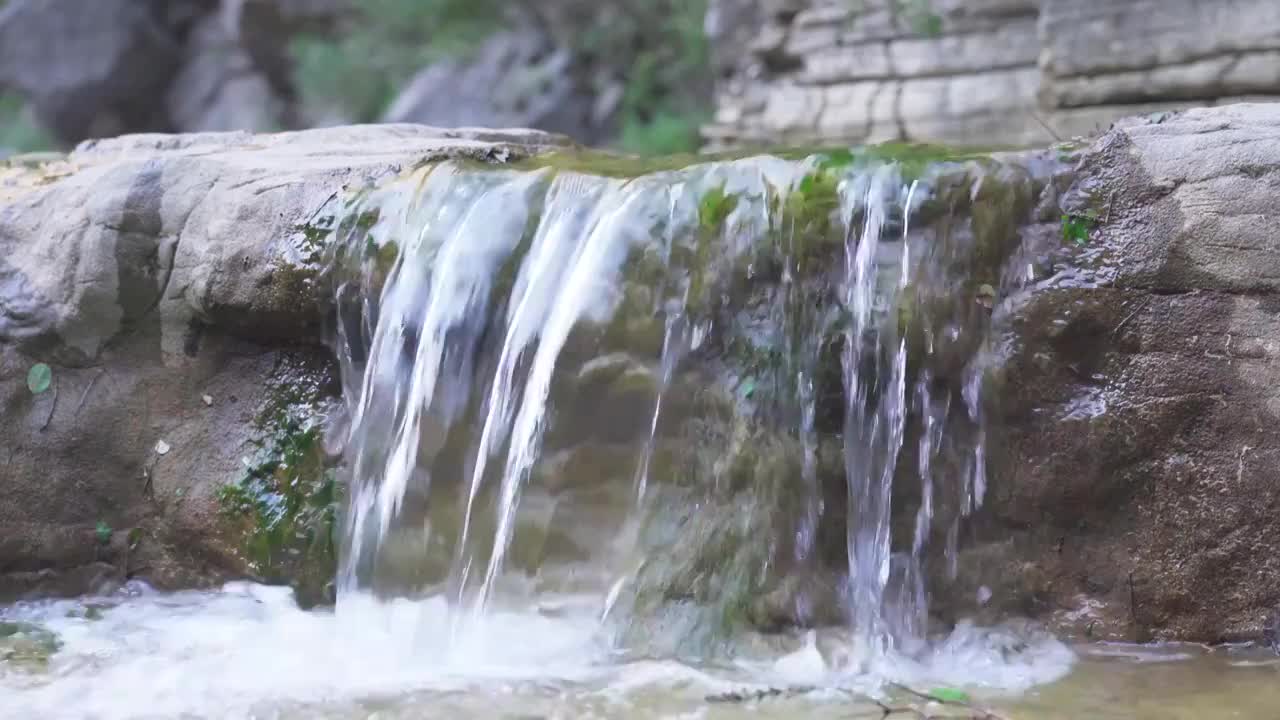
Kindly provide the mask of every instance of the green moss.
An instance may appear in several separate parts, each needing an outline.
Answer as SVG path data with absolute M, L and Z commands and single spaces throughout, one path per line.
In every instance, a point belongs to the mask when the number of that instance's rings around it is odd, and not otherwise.
M 1062 215 L 1061 224 L 1063 241 L 1079 245 L 1084 245 L 1089 241 L 1091 233 L 1098 224 L 1099 216 L 1096 211 L 1091 209 L 1078 213 L 1070 213 Z
M 681 170 L 711 161 L 710 157 L 687 153 L 679 153 L 654 157 L 646 157 L 579 148 L 574 148 L 516 160 L 508 165 L 514 169 L 530 171 L 548 168 L 558 172 L 572 172 L 610 178 L 629 179 L 657 173 Z
M 982 175 L 977 181 L 970 212 L 975 243 L 969 284 L 972 289 L 983 284 L 998 286 L 1000 269 L 1020 240 L 1019 229 L 1026 220 L 1034 201 L 1032 181 L 1023 171 L 1007 168 Z
M 252 443 L 253 453 L 245 457 L 241 476 L 219 489 L 218 497 L 223 515 L 241 535 L 243 555 L 254 571 L 267 581 L 294 585 L 300 601 L 310 605 L 328 598 L 326 587 L 335 572 L 337 553 L 336 521 L 342 493 L 334 469 L 327 464 L 322 445 L 323 405 L 329 400 L 329 369 L 304 360 L 286 357 L 264 392 L 265 399 L 253 424 L 260 434 Z
M 299 250 L 304 262 L 311 264 L 318 264 L 322 259 L 326 242 L 333 230 L 334 218 L 331 214 L 307 221 L 294 227 L 294 246 Z
M 737 207 L 739 200 L 736 196 L 727 194 L 725 190 L 726 185 L 722 184 L 704 193 L 699 202 L 698 213 L 700 230 L 710 233 L 720 233 L 728 217 Z
M 339 490 L 334 469 L 325 467 L 320 445 L 321 430 L 317 420 L 290 413 L 279 420 L 254 457 L 247 461 L 244 474 L 237 482 L 223 486 L 218 493 L 223 512 L 243 528 L 246 554 L 254 570 L 271 582 L 293 582 L 306 600 L 314 600 L 330 577 L 337 555 L 336 522 Z
M 332 238 L 323 249 L 325 265 L 331 273 L 342 279 L 359 278 L 371 286 L 370 292 L 375 295 L 379 292 L 397 263 L 400 255 L 400 246 L 395 238 L 374 236 L 373 229 L 381 219 L 380 209 L 366 206 L 367 194 L 362 192 L 348 199 L 341 213 L 341 219 L 332 224 Z
M 757 427 L 737 413 L 723 417 L 702 420 L 703 433 L 719 440 L 708 447 L 690 446 L 681 465 L 683 474 L 696 476 L 678 488 L 662 485 L 670 490 L 661 503 L 663 517 L 646 533 L 646 540 L 657 552 L 649 552 L 637 578 L 635 601 L 642 617 L 661 614 L 663 610 L 682 606 L 696 608 L 693 626 L 678 641 L 684 650 L 707 651 L 725 643 L 743 630 L 760 626 L 759 600 L 777 580 L 777 553 L 787 551 L 774 540 L 784 537 L 799 493 L 794 492 L 795 471 L 799 466 L 798 447 L 793 439 Z
M 606 329 L 603 338 L 603 347 L 610 351 L 626 351 L 638 357 L 658 358 L 661 354 L 665 338 L 665 326 L 663 320 L 656 312 L 654 296 L 650 286 L 641 282 L 628 281 L 624 283 L 622 299 Z
M 801 272 L 805 271 L 810 260 L 840 245 L 843 233 L 837 215 L 840 205 L 839 191 L 840 175 L 831 169 L 821 167 L 804 176 L 786 196 L 780 231 L 782 240 L 786 245 L 782 249 L 792 256 Z
M 886 143 L 877 145 L 850 147 L 804 146 L 752 147 L 714 153 L 679 152 L 659 155 L 626 154 L 578 147 L 516 160 L 508 165 L 516 169 L 533 170 L 548 168 L 610 178 L 627 179 L 658 173 L 673 172 L 711 163 L 728 162 L 759 157 L 773 157 L 793 161 L 815 159 L 819 170 L 829 171 L 880 163 L 896 163 L 901 166 L 904 179 L 913 180 L 922 177 L 932 165 L 985 159 L 1002 148 L 959 147 L 912 143 Z
M 910 181 L 924 177 L 932 166 L 942 163 L 956 163 L 989 160 L 993 153 L 1013 148 L 948 146 L 932 144 L 895 142 L 869 146 L 854 151 L 855 162 L 865 162 L 872 161 L 897 163 L 901 169 L 903 180 Z

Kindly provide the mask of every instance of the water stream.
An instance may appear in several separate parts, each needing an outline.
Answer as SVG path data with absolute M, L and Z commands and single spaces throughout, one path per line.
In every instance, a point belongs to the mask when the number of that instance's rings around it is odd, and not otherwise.
M 618 179 L 571 171 L 439 164 L 350 198 L 331 240 L 331 273 L 336 301 L 335 346 L 343 377 L 345 501 L 335 607 L 303 612 L 285 589 L 234 583 L 219 591 L 158 594 L 137 583 L 103 598 L 25 603 L 0 610 L 0 701 L 12 717 L 333 717 L 882 717 L 880 706 L 915 702 L 895 688 L 962 688 L 980 704 L 1029 717 L 1169 717 L 1218 695 L 1218 688 L 1182 684 L 1188 667 L 1252 688 L 1275 670 L 1247 651 L 1069 648 L 1028 622 L 985 627 L 945 623 L 931 608 L 934 580 L 955 576 L 965 523 L 983 504 L 987 481 L 982 396 L 983 347 L 990 320 L 980 289 L 1018 281 L 954 197 L 975 197 L 988 169 L 963 162 L 918 169 L 871 156 L 814 157 L 796 162 L 767 156 Z M 1126 698 L 1128 676 L 1179 692 L 1140 706 Z
M 687 440 L 679 423 L 706 420 L 695 413 L 664 419 L 663 395 L 691 390 L 686 366 L 719 362 L 728 366 L 710 383 L 741 394 L 723 407 L 799 445 L 800 462 L 759 492 L 793 495 L 801 511 L 793 518 L 779 507 L 772 524 L 794 528 L 794 540 L 759 533 L 752 544 L 791 543 L 797 566 L 811 561 L 824 512 L 842 512 L 847 534 L 843 597 L 864 661 L 870 664 L 923 627 L 923 559 L 934 513 L 934 440 L 922 440 L 916 543 L 895 558 L 890 539 L 893 488 L 908 426 L 908 339 L 895 311 L 912 291 L 910 215 L 927 192 L 920 178 L 907 181 L 891 162 L 835 169 L 810 163 L 755 159 L 623 180 L 572 173 L 430 168 L 376 191 L 349 212 L 372 219 L 340 239 L 341 317 L 339 350 L 353 415 L 349 445 L 351 500 L 338 606 L 351 592 L 407 592 L 406 579 L 385 565 L 390 546 L 413 534 L 421 542 L 451 545 L 447 572 L 416 578 L 413 593 L 444 582 L 454 610 L 479 623 L 496 598 L 521 522 L 541 522 L 543 534 L 559 530 L 535 516 L 539 502 L 562 503 L 570 493 L 544 493 L 531 479 L 544 456 L 594 442 L 592 428 L 572 428 L 588 414 L 605 424 L 634 425 L 629 418 L 614 418 L 608 387 L 580 414 L 573 381 L 598 370 L 631 376 L 652 408 L 640 432 L 623 430 L 612 444 L 635 447 L 634 504 L 619 492 L 611 503 L 630 546 L 600 552 L 609 542 L 584 542 L 574 572 L 581 585 L 589 567 L 601 582 L 594 591 L 626 586 L 628 555 L 663 552 L 636 539 L 646 514 L 661 513 L 663 499 L 647 497 L 650 480 L 671 484 L 690 467 L 668 468 L 666 478 L 651 478 L 653 456 L 663 440 Z M 818 480 L 818 392 L 844 396 L 841 430 L 846 507 L 832 507 Z M 974 509 L 980 454 L 963 462 L 958 518 Z M 831 340 L 840 342 L 841 384 L 815 386 Z M 657 357 L 630 334 L 625 323 L 655 323 L 664 328 Z M 946 412 L 931 414 L 930 436 L 952 433 L 952 420 Z M 770 304 L 761 317 L 742 320 L 735 294 L 747 304 Z M 895 604 L 887 599 L 896 558 L 898 582 L 909 584 Z M 732 356 L 736 342 L 765 357 L 764 363 Z M 757 404 L 757 386 L 771 380 L 770 409 Z M 919 264 L 950 262 L 950 255 L 921 251 Z M 709 485 L 717 490 L 728 473 L 713 467 Z M 608 492 L 609 477 L 583 479 Z M 641 308 L 625 306 L 637 294 L 647 301 Z M 461 528 L 438 528 L 444 514 Z M 920 393 L 933 392 L 929 378 L 920 379 Z M 684 448 L 684 452 L 717 452 L 715 447 Z M 842 258 L 843 270 L 819 264 Z M 777 548 L 759 554 L 768 565 Z M 648 409 L 631 403 L 626 413 Z

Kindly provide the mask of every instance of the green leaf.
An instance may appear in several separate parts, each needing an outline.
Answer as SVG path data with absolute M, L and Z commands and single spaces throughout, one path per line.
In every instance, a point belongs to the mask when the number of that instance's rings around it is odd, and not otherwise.
M 1096 211 L 1082 214 L 1070 214 L 1062 216 L 1062 233 L 1064 241 L 1073 242 L 1078 245 L 1083 245 L 1088 242 L 1090 234 L 1097 221 Z
M 36 394 L 40 394 L 48 390 L 52 381 L 52 372 L 49 366 L 44 363 L 37 363 L 30 368 L 27 378 L 27 385 L 31 393 Z
M 111 527 L 105 522 L 100 520 L 97 523 L 95 528 L 96 536 L 100 544 L 105 544 L 109 543 L 112 533 Z
M 953 688 L 944 687 L 931 690 L 929 694 L 933 699 L 943 703 L 966 704 L 970 703 L 971 699 L 969 695 L 961 690 Z

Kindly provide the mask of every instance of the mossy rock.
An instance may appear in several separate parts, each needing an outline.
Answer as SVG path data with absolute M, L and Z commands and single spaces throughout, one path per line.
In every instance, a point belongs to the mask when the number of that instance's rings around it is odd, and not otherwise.
M 337 565 L 337 519 L 343 493 L 335 471 L 322 446 L 323 426 L 331 389 L 328 368 L 286 363 L 275 375 L 255 422 L 259 434 L 254 452 L 245 458 L 243 474 L 218 490 L 222 515 L 242 538 L 242 553 L 251 570 L 267 582 L 291 584 L 305 606 L 334 600 L 331 582 Z
M 33 623 L 23 622 L 0 621 L 0 661 L 18 669 L 26 671 L 42 671 L 47 669 L 52 656 L 60 650 L 61 642 L 55 633 Z

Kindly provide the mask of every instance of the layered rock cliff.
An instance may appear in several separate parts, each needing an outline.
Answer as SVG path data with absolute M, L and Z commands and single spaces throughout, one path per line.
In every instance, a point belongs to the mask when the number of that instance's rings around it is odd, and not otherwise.
M 943 0 L 855 2 L 851 0 L 718 0 L 710 17 L 749 17 L 751 30 L 722 40 L 723 51 L 737 58 L 719 88 L 716 120 L 706 131 L 712 145 L 888 141 L 898 139 L 1009 147 L 1047 144 L 1057 138 L 1096 134 L 1122 116 L 1280 96 L 1280 7 L 1266 0 Z

